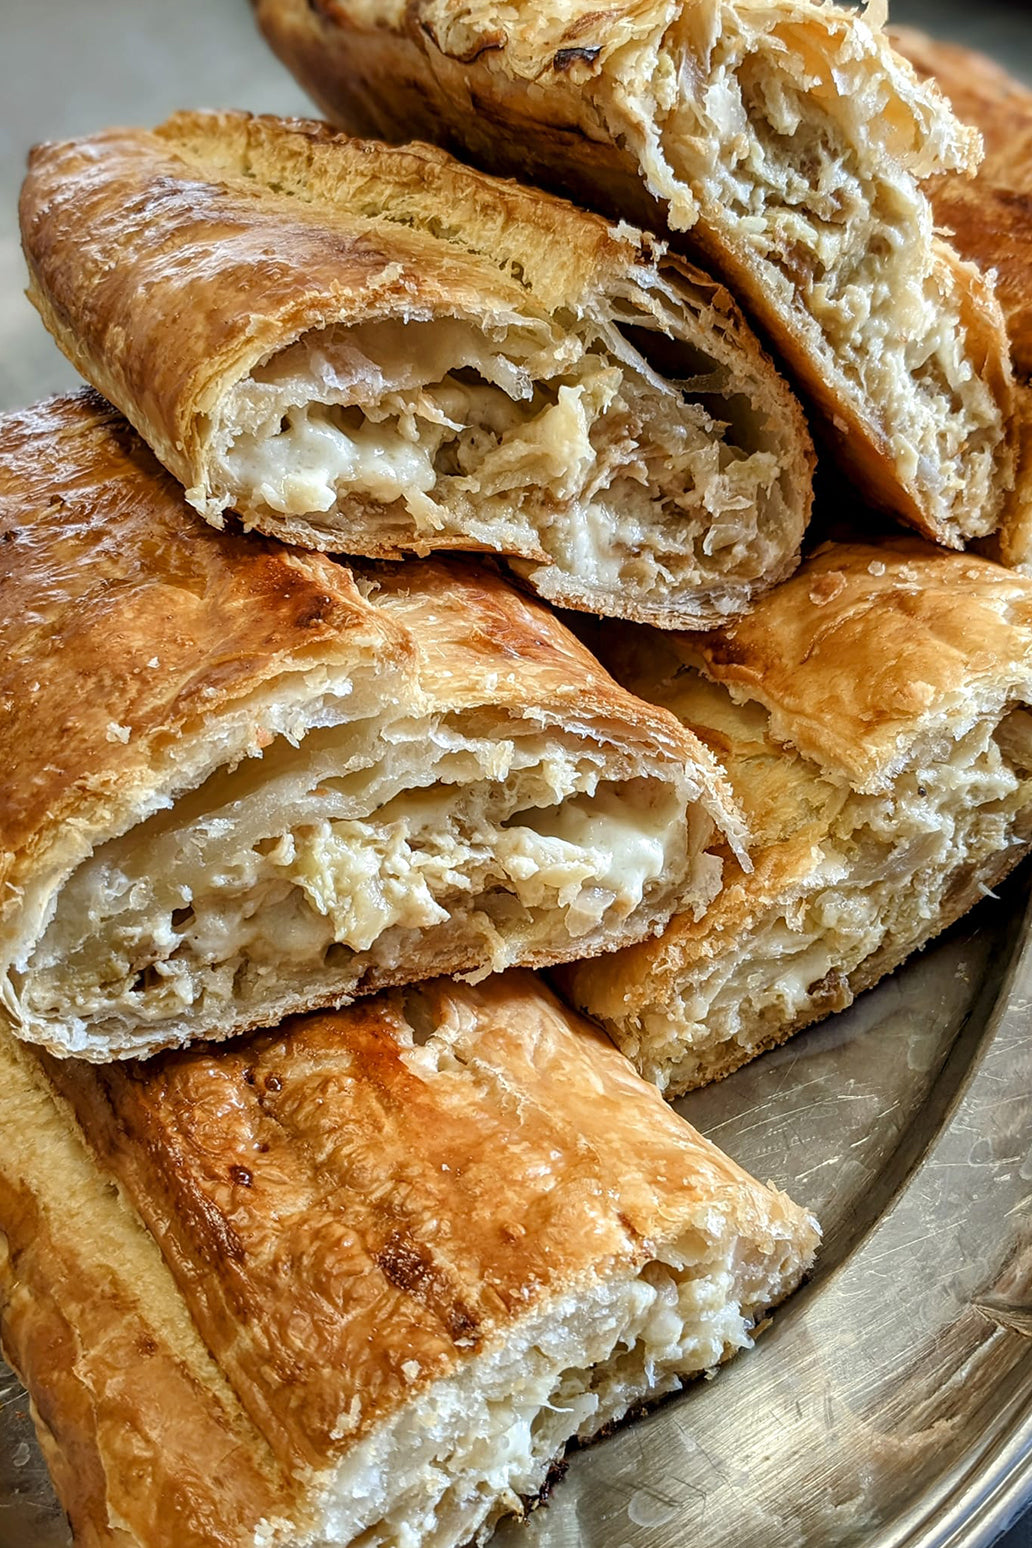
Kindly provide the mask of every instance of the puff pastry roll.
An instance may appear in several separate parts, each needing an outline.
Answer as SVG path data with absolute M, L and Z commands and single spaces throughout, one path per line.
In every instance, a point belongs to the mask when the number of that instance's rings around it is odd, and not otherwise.
M 793 570 L 810 508 L 813 451 L 801 410 L 725 291 L 626 225 L 617 228 L 548 196 L 472 172 L 430 147 L 394 148 L 349 140 L 318 124 L 232 114 L 181 114 L 153 133 L 118 131 L 34 151 L 22 198 L 22 228 L 36 306 L 69 359 L 132 420 L 202 515 L 218 526 L 231 506 L 255 529 L 311 548 L 382 557 L 456 547 L 503 553 L 541 594 L 564 605 L 676 627 L 705 627 L 744 609 L 754 594 Z
M 492 574 L 432 560 L 352 572 L 326 558 L 203 526 L 133 432 L 108 406 L 86 392 L 0 420 L 0 565 L 6 602 L 0 629 L 0 982 L 6 1014 L 17 1033 L 61 1053 L 104 1059 L 276 1023 L 283 1015 L 440 972 L 480 972 L 611 948 L 658 927 L 683 894 L 701 909 L 720 886 L 715 824 L 741 843 L 742 823 L 711 754 L 672 719 L 624 693 L 549 611 Z
M 722 894 L 703 922 L 677 917 L 658 939 L 602 962 L 562 970 L 562 983 L 578 1004 L 598 1018 L 641 1071 L 671 1095 L 720 1077 L 807 1024 L 843 1007 L 970 908 L 1027 853 L 1032 825 L 1032 582 L 989 561 L 938 551 L 914 539 L 877 546 L 829 544 L 742 622 L 700 638 L 697 653 L 674 635 L 626 630 L 612 640 L 607 660 L 622 682 L 673 712 L 708 742 L 725 767 L 751 827 L 754 871 L 743 875 L 731 861 Z
M 56 1061 L 0 1041 L 0 1221 L 11 1248 L 0 1269 L 3 1344 L 45 1419 L 39 1434 L 80 1542 L 147 1548 L 254 1545 L 462 1548 L 538 1495 L 567 1441 L 586 1438 L 750 1344 L 754 1324 L 796 1285 L 815 1255 L 817 1223 L 782 1194 L 760 1185 L 676 1116 L 601 1035 L 564 1010 L 529 974 L 515 972 L 470 988 L 444 981 L 386 993 L 343 1011 L 314 1014 L 212 1051 L 202 1045 L 136 1065 Z M 216 1452 L 209 1449 L 216 1423 L 226 1432 Z M 210 1517 L 219 1535 L 197 1531 Z
M 855 10 L 811 0 L 653 0 L 599 7 L 594 0 L 474 0 L 459 6 L 447 0 L 255 0 L 259 21 L 272 46 L 331 117 L 353 131 L 436 139 L 486 167 L 550 184 L 604 211 L 668 231 L 726 282 L 774 344 L 818 411 L 837 456 L 868 496 L 938 541 L 955 546 L 994 530 L 1012 474 L 1012 453 L 1006 429 L 1011 387 L 1002 319 L 989 283 L 937 238 L 921 180 L 944 170 L 972 171 L 978 159 L 978 136 L 955 121 L 937 90 L 918 83 L 881 34 Z

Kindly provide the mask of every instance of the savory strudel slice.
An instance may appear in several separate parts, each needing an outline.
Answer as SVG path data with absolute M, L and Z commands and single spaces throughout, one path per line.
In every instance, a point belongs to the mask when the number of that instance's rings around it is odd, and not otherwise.
M 987 560 L 945 553 L 915 539 L 879 545 L 828 544 L 741 623 L 693 640 L 651 631 L 612 631 L 606 660 L 624 684 L 670 710 L 708 742 L 725 768 L 751 828 L 754 871 L 745 875 L 730 860 L 724 890 L 704 920 L 676 917 L 661 937 L 602 962 L 563 969 L 561 982 L 577 1003 L 598 1018 L 640 1070 L 671 1095 L 717 1078 L 831 1011 L 839 1010 L 981 899 L 1027 853 L 1032 831 L 1032 582 Z
M 0 1223 L 9 1245 L 0 1270 L 0 1329 L 7 1354 L 34 1397 L 42 1443 L 81 1542 L 136 1548 L 266 1548 L 360 1544 L 362 1548 L 462 1548 L 538 1495 L 568 1440 L 586 1438 L 750 1344 L 755 1323 L 798 1284 L 816 1250 L 817 1223 L 783 1194 L 757 1183 L 674 1114 L 599 1033 L 563 1009 L 528 973 L 510 973 L 472 988 L 442 981 L 383 994 L 340 1012 L 314 1014 L 213 1050 L 202 1045 L 139 1064 L 94 1065 L 39 1056 L 0 1034 Z M 268 1482 L 277 1469 L 294 1481 L 278 1498 Z M 229 1415 L 221 1445 L 210 1434 L 220 1411 Z M 206 1538 L 193 1525 L 210 1517 L 220 1530 Z M 213 1356 L 205 1373 L 194 1350 L 201 1341 Z
M 88 391 L 0 419 L 0 574 L 5 602 L 0 625 L 0 1011 L 18 1034 L 61 1053 L 102 1060 L 275 1023 L 285 1014 L 440 973 L 543 964 L 618 946 L 660 927 L 675 906 L 705 907 L 720 886 L 717 826 L 741 843 L 741 822 L 712 755 L 671 717 L 624 693 L 548 610 L 491 573 L 440 560 L 351 571 L 322 556 L 203 525 L 129 426 Z
M 991 284 L 937 238 L 922 180 L 945 170 L 971 172 L 978 159 L 978 135 L 958 123 L 935 88 L 919 83 L 879 30 L 856 9 L 813 0 L 644 0 L 600 7 L 595 0 L 331 0 L 255 0 L 259 22 L 273 47 L 332 118 L 355 132 L 434 139 L 486 167 L 549 184 L 607 213 L 654 226 L 706 261 L 761 325 L 822 417 L 825 435 L 867 496 L 952 547 L 993 531 L 1003 509 L 1013 459 L 1005 426 L 1011 397 L 1006 342 Z
M 115 131 L 34 151 L 20 209 L 34 302 L 73 363 L 129 417 L 205 517 L 218 526 L 231 506 L 249 526 L 306 547 L 379 557 L 454 548 L 503 553 L 542 595 L 568 606 L 677 627 L 705 627 L 743 610 L 753 595 L 794 569 L 811 502 L 812 446 L 801 411 L 725 290 L 625 224 L 616 229 L 562 201 L 472 172 L 430 147 L 395 148 L 350 140 L 320 124 L 190 112 L 152 132 Z

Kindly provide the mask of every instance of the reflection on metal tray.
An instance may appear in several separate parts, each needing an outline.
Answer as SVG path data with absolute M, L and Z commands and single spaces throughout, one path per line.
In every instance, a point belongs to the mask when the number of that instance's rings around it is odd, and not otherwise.
M 678 1106 L 687 1117 L 761 1178 L 771 1178 L 819 1214 L 826 1242 L 813 1280 L 778 1313 L 754 1350 L 573 1459 L 565 1480 L 526 1525 L 505 1526 L 493 1538 L 494 1548 L 745 1548 L 984 1548 L 1020 1506 L 1032 1443 L 1032 942 L 1025 940 L 1032 875 L 1028 870 L 925 954 L 841 1014 Z M 0 1548 L 66 1548 L 70 1540 L 33 1438 L 24 1395 L 11 1380 L 0 1383 Z

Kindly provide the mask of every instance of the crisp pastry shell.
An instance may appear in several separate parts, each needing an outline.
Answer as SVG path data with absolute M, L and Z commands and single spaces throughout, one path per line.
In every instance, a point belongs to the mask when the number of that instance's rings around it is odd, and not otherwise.
M 658 937 L 596 964 L 579 962 L 556 971 L 556 980 L 575 1003 L 601 1022 L 640 1069 L 671 1094 L 721 1077 L 803 1027 L 845 1006 L 980 901 L 1027 854 L 1032 838 L 1032 719 L 1032 589 L 1027 579 L 985 559 L 948 554 L 912 539 L 878 545 L 828 543 L 742 624 L 694 638 L 613 629 L 602 637 L 602 654 L 620 681 L 671 709 L 705 739 L 724 766 L 750 824 L 753 867 L 748 875 L 728 866 L 722 893 L 702 920 L 676 917 Z
M 61 1052 L 105 1059 L 207 1036 L 225 1036 L 392 982 L 505 966 L 516 955 L 532 966 L 639 936 L 672 910 L 717 822 L 741 852 L 745 829 L 714 759 L 673 720 L 621 690 L 553 614 L 489 570 L 444 560 L 354 569 L 253 536 L 205 527 L 129 426 L 93 393 L 85 392 L 9 416 L 0 425 L 0 554 L 6 598 L 2 669 L 3 795 L 0 801 L 0 950 L 4 966 L 4 1012 L 16 1032 Z M 656 802 L 666 871 L 653 855 L 639 905 L 566 935 L 558 893 L 516 906 L 521 870 L 507 871 L 514 909 L 489 925 L 470 870 L 471 905 L 457 892 L 438 923 L 408 926 L 404 888 L 373 942 L 335 967 L 332 949 L 302 970 L 287 944 L 296 914 L 271 927 L 268 964 L 256 958 L 245 903 L 241 973 L 209 995 L 211 965 L 225 929 L 218 875 L 242 862 L 282 879 L 281 861 L 266 859 L 268 827 L 239 838 L 261 792 L 266 759 L 279 780 L 304 748 L 337 727 L 362 738 L 341 748 L 342 795 L 328 765 L 289 827 L 295 849 L 315 828 L 323 857 L 338 841 L 319 827 L 340 795 L 345 845 L 368 844 L 362 823 L 391 801 L 439 789 L 441 809 L 422 819 L 431 837 L 477 802 L 519 801 L 518 746 L 530 748 L 531 803 L 550 805 L 557 758 L 585 793 L 588 841 L 600 811 L 589 786 L 626 789 L 620 822 L 637 832 L 645 815 L 636 779 Z M 307 923 L 333 919 L 351 896 L 378 908 L 377 875 L 397 891 L 387 852 L 374 848 L 372 877 L 327 898 L 324 874 L 307 882 Z M 170 907 L 184 907 L 195 932 L 204 890 L 213 888 L 215 941 L 165 937 Z M 483 842 L 513 844 L 512 812 L 499 810 L 486 837 L 471 830 L 453 864 L 472 867 Z M 186 943 L 198 992 L 183 1005 L 159 999 Z M 125 937 L 152 903 L 157 912 L 128 965 L 117 966 Z M 158 899 L 174 866 L 186 867 L 188 896 Z M 692 791 L 706 814 L 693 843 L 685 824 Z M 112 851 L 149 823 L 144 849 Z M 91 866 L 85 902 L 65 889 Z M 192 837 L 168 851 L 169 822 Z M 474 766 L 448 773 L 469 747 Z M 134 865 L 141 873 L 126 895 L 122 879 Z M 107 901 L 112 885 L 123 890 L 114 915 Z

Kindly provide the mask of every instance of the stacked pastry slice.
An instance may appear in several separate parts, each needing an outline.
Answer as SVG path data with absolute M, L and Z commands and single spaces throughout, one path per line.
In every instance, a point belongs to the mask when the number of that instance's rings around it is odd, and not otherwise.
M 204 517 L 218 525 L 231 506 L 249 527 L 313 548 L 380 557 L 458 547 L 504 553 L 541 594 L 569 606 L 683 628 L 717 623 L 794 568 L 810 507 L 813 452 L 801 411 L 725 290 L 625 225 L 617 229 L 555 198 L 479 175 L 427 147 L 390 148 L 336 136 L 323 125 L 223 114 L 181 114 L 154 133 L 124 131 L 35 150 L 22 197 L 22 230 L 36 305 L 70 359 L 137 427 Z
M 740 624 L 694 638 L 634 630 L 611 636 L 606 660 L 623 683 L 677 715 L 713 748 L 726 770 L 751 827 L 753 872 L 729 870 L 725 887 L 703 920 L 680 916 L 654 941 L 561 972 L 571 997 L 600 1021 L 641 1071 L 671 1095 L 722 1076 L 814 1020 L 844 1006 L 965 912 L 1012 869 L 1032 843 L 1032 582 L 996 564 L 903 539 L 882 545 L 828 544 Z
M 749 1343 L 753 1323 L 796 1284 L 813 1258 L 817 1228 L 805 1211 L 751 1179 L 673 1114 L 602 1037 L 565 1011 L 528 975 L 512 975 L 470 989 L 444 982 L 396 992 L 212 1050 L 202 1047 L 106 1068 L 38 1055 L 0 1033 L 0 1208 L 8 1248 L 0 1265 L 0 1329 L 8 1355 L 30 1388 L 48 1461 L 80 1542 L 143 1548 L 272 1548 L 276 1545 L 459 1545 L 482 1540 L 500 1514 L 536 1497 L 568 1438 L 584 1438 Z
M 706 907 L 720 885 L 717 830 L 741 853 L 742 823 L 714 759 L 677 721 L 622 692 L 555 617 L 491 573 L 438 562 L 350 571 L 322 557 L 201 525 L 134 433 L 100 400 L 85 392 L 0 421 L 0 558 L 4 589 L 3 643 L 0 954 L 5 1010 L 19 1036 L 100 1060 L 272 1024 L 290 1011 L 343 1002 L 379 986 L 449 973 L 552 963 L 641 938 L 681 906 Z
M 485 166 L 556 186 L 594 207 L 653 226 L 702 256 L 761 325 L 819 413 L 838 458 L 866 493 L 929 536 L 955 547 L 991 532 L 1002 518 L 1013 469 L 1007 425 L 1010 397 L 1006 335 L 991 285 L 937 236 L 922 180 L 944 172 L 970 173 L 978 162 L 978 135 L 958 123 L 935 88 L 920 84 L 880 31 L 855 9 L 813 0 L 644 0 L 599 8 L 592 0 L 475 0 L 457 7 L 445 0 L 332 0 L 255 0 L 259 22 L 273 47 L 334 120 L 355 131 L 431 138 Z

